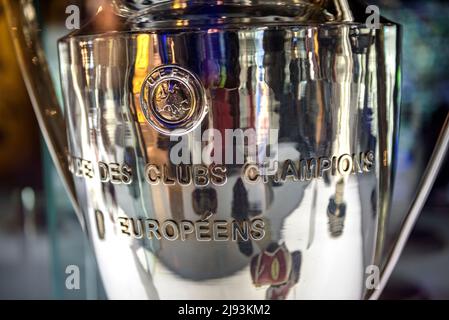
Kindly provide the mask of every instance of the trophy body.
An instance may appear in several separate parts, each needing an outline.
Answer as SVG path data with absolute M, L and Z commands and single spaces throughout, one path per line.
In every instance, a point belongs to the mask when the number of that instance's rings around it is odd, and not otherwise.
M 380 264 L 384 233 L 390 203 L 399 107 L 399 30 L 396 24 L 384 23 L 374 30 L 359 22 L 324 22 L 315 7 L 301 6 L 301 22 L 279 19 L 285 12 L 270 11 L 270 15 L 246 20 L 239 16 L 221 23 L 217 14 L 207 17 L 207 21 L 167 16 L 148 24 L 144 18 L 115 32 L 84 30 L 61 39 L 59 43 L 61 71 L 69 146 L 69 161 L 77 196 L 95 252 L 106 291 L 110 298 L 173 299 L 266 299 L 363 298 L 371 288 L 366 286 L 367 270 Z

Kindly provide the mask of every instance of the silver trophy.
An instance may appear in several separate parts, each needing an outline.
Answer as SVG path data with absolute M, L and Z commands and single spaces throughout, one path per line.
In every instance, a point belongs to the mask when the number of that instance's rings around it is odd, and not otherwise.
M 385 244 L 386 228 L 390 210 L 399 119 L 400 91 L 400 26 L 383 18 L 374 27 L 367 24 L 366 5 L 351 0 L 288 0 L 277 2 L 261 0 L 185 1 L 112 1 L 101 9 L 89 24 L 59 40 L 60 71 L 64 98 L 64 116 L 58 106 L 36 32 L 36 20 L 31 0 L 9 1 L 4 0 L 23 73 L 42 130 L 81 223 L 93 246 L 108 298 L 163 299 L 372 299 L 379 296 L 388 279 L 436 176 L 448 145 L 449 133 L 447 122 L 398 239 L 391 250 Z

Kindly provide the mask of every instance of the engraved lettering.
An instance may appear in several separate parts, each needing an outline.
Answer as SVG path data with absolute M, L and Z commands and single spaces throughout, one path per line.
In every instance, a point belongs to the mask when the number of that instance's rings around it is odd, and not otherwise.
M 260 219 L 255 219 L 252 221 L 251 228 L 251 236 L 252 240 L 257 241 L 262 240 L 265 236 L 265 224 L 264 220 Z
M 159 229 L 159 224 L 157 220 L 152 219 L 148 219 L 146 222 L 147 227 L 147 231 L 146 233 L 149 240 L 156 238 L 155 239 L 159 240 L 162 238 L 160 233 L 158 229 Z
M 358 153 L 360 154 L 353 154 L 352 159 L 353 164 L 353 168 L 352 173 L 354 174 L 358 174 L 363 173 L 363 170 L 362 170 L 364 162 L 364 154 L 362 153 Z
M 244 167 L 244 169 L 243 178 L 245 182 L 252 184 L 260 182 L 261 178 L 260 179 L 259 169 L 257 165 L 255 164 L 249 164 Z
M 301 172 L 300 179 L 302 181 L 307 181 L 312 180 L 312 179 L 317 177 L 317 161 L 314 157 L 310 159 L 306 160 L 300 160 L 300 174 Z
M 121 229 L 121 232 L 126 235 L 131 236 L 131 234 L 129 230 L 129 219 L 125 217 L 120 217 L 118 218 Z
M 179 228 L 176 222 L 172 220 L 167 220 L 163 222 L 161 226 L 162 231 L 162 235 L 163 235 L 165 239 L 172 241 L 177 240 L 179 237 L 180 231 L 179 233 Z
M 110 179 L 111 183 L 116 184 L 120 184 L 122 183 L 120 169 L 120 165 L 116 163 L 110 163 L 109 165 L 109 169 Z
M 298 179 L 298 174 L 297 170 L 293 161 L 289 159 L 285 161 L 282 169 L 281 180 L 281 181 L 285 181 L 290 178 L 294 181 L 297 181 Z
M 144 229 L 143 222 L 141 219 L 137 219 L 129 218 L 130 223 L 132 227 L 132 236 L 137 239 L 142 239 L 144 235 Z
M 268 183 L 274 182 L 281 183 L 288 181 L 300 182 L 323 178 L 326 173 L 332 176 L 344 176 L 368 173 L 373 170 L 375 163 L 375 151 L 368 151 L 359 153 L 345 154 L 339 156 L 310 158 L 306 159 L 287 159 L 280 163 L 278 161 L 258 163 L 247 163 L 242 167 L 241 176 L 246 184 Z M 146 182 L 151 185 L 157 185 L 161 183 L 171 186 L 175 185 L 186 186 L 193 184 L 197 187 L 204 187 L 209 185 L 222 186 L 228 182 L 228 166 L 214 163 L 209 165 L 199 164 L 194 165 L 186 164 L 171 165 L 167 164 L 146 164 L 144 170 L 144 177 Z M 70 156 L 68 161 L 70 170 L 75 176 L 90 179 L 96 176 L 103 183 L 121 184 L 130 185 L 133 180 L 133 168 L 127 164 L 99 162 L 95 170 L 92 161 Z M 271 163 L 272 167 L 268 168 Z
M 220 186 L 225 185 L 227 181 L 227 177 L 226 172 L 227 174 L 227 169 L 225 166 L 219 165 L 215 165 L 211 167 L 210 172 L 211 178 L 211 182 L 215 185 Z
M 353 168 L 353 163 L 351 155 L 345 154 L 341 156 L 340 157 L 338 161 L 338 171 L 340 174 L 341 175 L 348 175 L 352 172 Z
M 145 171 L 145 178 L 148 183 L 154 185 L 159 183 L 161 178 L 161 175 L 159 170 L 157 166 L 149 164 L 149 165 L 146 166 Z
M 216 220 L 213 226 L 214 229 L 213 230 L 214 240 L 217 241 L 226 241 L 228 240 L 228 236 L 227 221 L 220 220 Z
M 207 167 L 202 165 L 195 165 L 193 169 L 194 175 L 194 182 L 195 186 L 206 186 L 209 184 L 208 171 Z
M 181 220 L 181 238 L 184 242 L 187 238 L 188 233 L 189 234 L 193 234 L 195 230 L 194 225 L 192 222 L 187 220 L 183 220 L 182 222 Z
M 232 237 L 233 241 L 237 241 L 237 237 L 244 241 L 249 241 L 248 222 L 244 220 L 242 221 L 234 221 L 232 224 Z
M 375 155 L 373 151 L 368 151 L 365 155 L 364 167 L 364 171 L 366 172 L 370 172 L 372 169 L 374 165 L 375 157 Z
M 92 163 L 91 161 L 83 160 L 83 172 L 84 176 L 89 178 L 93 178 L 93 170 Z
M 195 224 L 195 229 L 198 241 L 210 241 L 211 239 L 209 232 L 210 232 L 209 227 L 209 221 L 197 221 Z
M 126 235 L 134 239 L 142 239 L 144 236 L 150 240 L 154 239 L 159 240 L 164 239 L 170 241 L 174 241 L 178 240 L 185 241 L 190 238 L 189 235 L 195 236 L 191 240 L 202 241 L 236 241 L 240 240 L 247 241 L 252 240 L 257 241 L 262 240 L 265 236 L 265 223 L 263 219 L 244 220 L 240 221 L 234 220 L 230 221 L 224 220 L 201 220 L 195 221 L 183 220 L 179 223 L 174 220 L 167 220 L 160 222 L 154 219 L 149 219 L 120 217 L 118 218 L 121 233 Z
M 109 170 L 108 166 L 104 163 L 103 162 L 99 162 L 98 165 L 100 177 L 100 181 L 103 182 L 109 182 L 110 179 L 109 174 Z
M 163 169 L 164 170 L 163 181 L 165 185 L 173 185 L 175 184 L 175 180 L 171 177 L 170 178 L 169 169 L 167 166 L 164 166 Z
M 131 168 L 127 165 L 126 164 L 121 166 L 121 171 L 122 177 L 121 175 L 121 180 L 123 184 L 131 184 L 132 182 L 132 172 Z
M 321 157 L 320 159 L 319 157 L 319 167 L 318 171 L 319 171 L 318 177 L 321 178 L 323 178 L 325 172 L 331 169 L 331 161 L 329 158 L 325 157 Z
M 178 183 L 182 186 L 186 186 L 190 185 L 192 181 L 192 176 L 191 178 L 192 172 L 191 167 L 187 165 L 178 165 L 177 167 L 176 165 L 176 170 Z
M 82 163 L 82 159 L 78 158 L 75 158 L 75 174 L 77 177 L 81 177 L 83 176 Z

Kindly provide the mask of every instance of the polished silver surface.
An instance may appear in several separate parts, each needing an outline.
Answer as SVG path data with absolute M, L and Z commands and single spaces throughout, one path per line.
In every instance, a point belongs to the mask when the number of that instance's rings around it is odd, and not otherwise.
M 28 91 L 38 123 L 49 150 L 57 171 L 61 178 L 75 212 L 83 230 L 85 230 L 85 224 L 84 217 L 79 206 L 75 192 L 74 183 L 68 170 L 67 156 L 68 148 L 65 123 L 63 114 L 58 102 L 41 45 L 38 39 L 38 26 L 36 14 L 33 4 L 31 0 L 25 0 L 15 1 L 3 0 L 3 4 L 6 14 L 14 47 L 21 70 L 24 81 Z
M 384 240 L 389 211 L 394 173 L 400 90 L 400 27 L 386 20 L 375 30 L 365 25 L 365 7 L 356 1 L 223 1 L 215 4 L 205 1 L 117 1 L 111 10 L 105 7 L 89 25 L 61 39 L 59 49 L 68 138 L 68 165 L 75 185 L 77 202 L 81 208 L 109 298 L 176 299 L 263 299 L 368 298 L 372 292 L 367 284 L 369 271 L 384 266 Z M 394 262 L 392 258 L 381 281 L 382 287 Z M 437 174 L 433 165 L 425 190 Z M 417 201 L 423 203 L 424 192 Z
M 72 166 L 78 196 L 85 215 L 107 293 L 110 298 L 190 299 L 363 298 L 367 292 L 365 284 L 367 266 L 379 264 L 384 228 L 390 200 L 398 108 L 398 26 L 387 22 L 377 31 L 355 22 L 322 24 L 295 22 L 291 16 L 280 25 L 273 24 L 276 12 L 257 17 L 259 25 L 238 27 L 232 15 L 232 24 L 202 12 L 204 21 L 215 21 L 211 24 L 186 20 L 163 20 L 163 24 L 154 24 L 145 10 L 126 21 L 131 31 L 96 32 L 94 21 L 88 35 L 82 30 L 60 40 L 61 71 L 68 127 L 70 157 L 82 165 Z M 208 110 L 204 117 L 191 118 L 188 113 L 197 106 L 192 87 L 203 91 Z M 199 81 L 193 86 L 174 78 L 171 69 L 160 76 L 158 70 L 167 70 L 176 67 Z M 181 163 L 174 163 L 173 152 L 183 140 L 187 156 Z M 227 139 L 227 130 L 252 131 L 246 139 Z M 171 131 L 184 121 L 197 128 L 180 133 L 174 138 Z M 271 168 L 263 171 L 268 150 L 275 150 Z M 195 155 L 205 153 L 214 159 L 194 161 Z M 164 81 L 174 79 L 179 86 L 170 90 Z M 98 211 L 103 213 L 102 227 L 97 227 Z M 218 10 L 233 12 L 232 6 L 217 6 Z M 239 151 L 243 152 L 243 161 L 237 161 Z M 249 150 L 254 144 L 257 149 L 254 155 Z M 301 18 L 308 6 L 301 6 Z M 315 18 L 321 12 L 314 5 Z
M 378 290 L 374 291 L 370 298 L 371 299 L 378 299 L 381 293 L 385 287 L 397 263 L 415 224 L 421 212 L 432 189 L 434 183 L 443 163 L 449 147 L 449 115 L 448 113 L 443 128 L 436 144 L 436 148 L 432 154 L 429 164 L 425 171 L 420 183 L 416 197 L 411 205 L 408 213 L 402 224 L 400 233 L 390 252 L 380 280 Z

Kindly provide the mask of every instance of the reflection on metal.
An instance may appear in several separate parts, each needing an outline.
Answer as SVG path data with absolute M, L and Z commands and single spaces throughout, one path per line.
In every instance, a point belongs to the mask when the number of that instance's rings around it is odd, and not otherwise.
M 386 219 L 389 213 L 399 109 L 399 26 L 384 20 L 377 30 L 366 27 L 356 1 L 287 1 L 280 3 L 261 1 L 223 1 L 214 5 L 219 15 L 210 10 L 210 1 L 174 1 L 158 2 L 113 1 L 123 19 L 116 17 L 116 31 L 99 29 L 103 11 L 86 27 L 60 40 L 59 46 L 70 159 L 78 159 L 72 169 L 77 198 L 88 226 L 99 225 L 99 237 L 88 227 L 105 287 L 109 298 L 244 299 L 364 298 L 369 294 L 364 288 L 364 271 L 368 265 L 380 265 Z M 208 145 L 195 139 L 195 128 L 202 133 L 211 128 L 223 134 L 228 129 L 254 129 L 258 138 L 241 146 L 231 144 L 232 149 L 256 143 L 258 150 L 269 151 L 271 143 L 268 132 L 276 131 L 278 178 L 257 177 L 258 159 L 246 153 L 243 163 L 225 163 L 220 178 L 211 170 L 216 164 L 196 164 L 189 170 L 180 172 L 180 164 L 172 161 L 170 154 L 174 146 L 173 135 L 183 134 L 190 155 L 218 152 L 227 147 L 215 141 Z M 296 177 L 294 164 L 305 165 L 309 178 Z M 357 155 L 364 155 L 362 167 L 358 167 Z M 32 80 L 33 69 L 24 69 Z M 429 176 L 434 176 L 438 168 L 434 166 Z M 426 195 L 421 194 L 417 202 L 422 203 Z M 35 111 L 42 117 L 42 106 Z M 47 121 L 40 121 L 43 128 L 47 128 Z M 100 220 L 98 211 L 106 213 Z
M 449 149 L 449 114 L 446 119 L 428 165 L 420 183 L 417 194 L 401 226 L 401 230 L 399 236 L 390 252 L 384 269 L 381 278 L 378 289 L 373 292 L 369 297 L 371 299 L 378 299 L 386 285 L 397 263 L 420 213 L 425 204 L 431 190 L 443 163 L 448 149 Z
M 106 240 L 101 242 L 92 236 L 108 297 L 213 298 L 363 298 L 363 273 L 366 263 L 374 265 L 378 220 L 391 189 L 380 189 L 380 179 L 392 175 L 391 163 L 383 165 L 383 149 L 392 154 L 398 108 L 395 94 L 397 59 L 377 59 L 379 52 L 387 52 L 395 58 L 397 25 L 387 24 L 375 32 L 360 25 L 286 25 L 270 28 L 216 28 L 205 25 L 191 32 L 187 29 L 155 29 L 139 20 L 133 33 L 68 36 L 60 41 L 61 70 L 67 111 L 70 152 L 73 156 L 96 163 L 128 165 L 132 172 L 132 184 L 113 184 L 97 178 L 76 177 L 78 194 L 88 194 L 83 207 L 87 218 L 96 210 L 111 213 L 105 217 Z M 250 157 L 246 148 L 243 163 L 227 163 L 222 166 L 226 179 L 217 180 L 216 164 L 174 164 L 169 155 L 176 143 L 170 138 L 181 125 L 198 123 L 197 129 L 183 132 L 189 154 L 224 152 L 225 147 L 217 141 L 210 143 L 195 139 L 195 131 L 213 129 L 224 135 L 226 129 L 255 129 L 257 150 L 269 151 L 267 133 L 275 129 L 278 165 L 272 177 L 251 178 L 263 174 L 257 157 Z M 343 234 L 336 238 L 330 235 L 327 215 L 329 199 L 338 198 L 344 179 L 346 211 Z M 308 248 L 310 216 L 312 210 L 313 184 L 316 188 L 314 239 Z M 209 110 L 202 120 L 191 115 L 191 109 L 199 110 L 201 98 Z M 133 276 L 125 285 L 111 275 L 119 271 Z M 372 195 L 378 189 L 374 206 L 364 206 L 362 200 Z M 388 139 L 379 139 L 379 121 L 383 121 L 383 133 Z M 253 230 L 263 225 L 263 237 Z M 259 276 L 253 280 L 251 265 Z M 388 74 L 380 78 L 379 67 Z M 388 86 L 388 90 L 380 90 L 380 84 Z M 269 269 L 257 269 L 266 263 Z M 273 253 L 276 259 L 267 259 Z M 139 83 L 143 91 L 136 90 Z
M 55 91 L 52 87 L 52 82 L 42 48 L 39 43 L 37 18 L 36 13 L 31 0 L 3 0 L 3 4 L 5 9 L 8 22 L 18 60 L 21 68 L 23 78 L 31 99 L 32 104 L 43 135 L 58 172 L 67 191 L 82 228 L 85 229 L 85 221 L 79 205 L 76 199 L 74 182 L 68 169 L 67 156 L 67 139 L 63 116 L 57 100 Z
M 337 237 L 341 236 L 344 230 L 344 223 L 346 215 L 346 204 L 344 201 L 344 180 L 342 179 L 337 182 L 335 195 L 329 199 L 328 211 L 327 212 L 329 219 L 329 232 L 333 237 Z
M 99 210 L 96 210 L 95 213 L 96 227 L 99 239 L 102 240 L 106 239 L 105 238 L 105 232 L 104 217 L 103 213 Z

